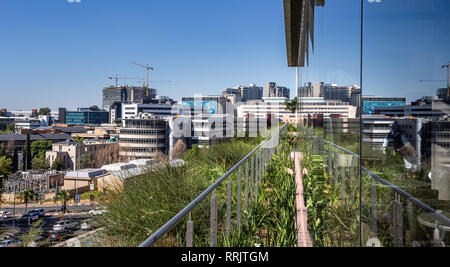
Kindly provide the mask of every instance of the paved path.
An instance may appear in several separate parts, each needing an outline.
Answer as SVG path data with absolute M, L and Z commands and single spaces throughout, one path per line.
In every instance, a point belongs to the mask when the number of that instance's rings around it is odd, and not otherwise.
M 301 163 L 304 155 L 300 152 L 294 152 L 295 177 L 296 185 L 296 212 L 297 234 L 297 247 L 311 247 L 313 246 L 310 234 L 308 230 L 307 223 L 307 208 L 304 203 L 304 195 L 302 174 L 303 174 Z

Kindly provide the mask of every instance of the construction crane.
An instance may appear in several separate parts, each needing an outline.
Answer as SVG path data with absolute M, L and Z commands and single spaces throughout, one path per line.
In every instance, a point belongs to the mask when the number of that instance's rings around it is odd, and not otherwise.
M 115 84 L 117 88 L 118 86 L 118 81 L 121 80 L 133 80 L 144 81 L 145 79 L 141 77 L 119 77 L 117 74 L 114 76 L 109 77 L 110 80 L 115 80 Z
M 444 82 L 446 81 L 447 83 L 447 88 L 450 88 L 450 61 L 449 64 L 445 65 L 442 66 L 442 70 L 443 69 L 447 68 L 447 80 L 423 80 L 419 80 L 419 82 Z
M 146 69 L 147 77 L 147 88 L 149 88 L 149 74 L 150 70 L 154 70 L 155 69 L 147 64 L 145 65 L 132 62 L 131 64 L 132 64 L 142 67 Z
M 450 88 L 450 61 L 447 65 L 443 65 L 442 68 L 442 69 L 447 68 L 447 88 Z

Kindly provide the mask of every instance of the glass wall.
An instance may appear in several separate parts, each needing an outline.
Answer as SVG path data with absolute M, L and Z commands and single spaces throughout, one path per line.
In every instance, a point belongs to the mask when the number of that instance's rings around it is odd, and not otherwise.
M 312 144 L 311 150 L 306 152 L 306 160 L 322 163 L 322 171 L 314 169 L 319 186 L 314 186 L 323 192 L 309 198 L 312 212 L 320 219 L 313 230 L 321 233 L 321 239 L 314 245 L 333 246 L 369 246 L 398 247 L 405 246 L 424 247 L 428 246 L 439 247 L 450 245 L 450 122 L 449 118 L 450 90 L 449 72 L 450 64 L 450 2 L 446 0 L 421 1 L 417 0 L 346 0 L 342 1 L 325 1 L 323 6 L 316 3 L 314 10 L 314 41 L 309 44 L 314 49 L 304 67 L 300 68 L 300 86 L 297 93 L 299 100 L 298 116 L 301 120 L 301 132 L 308 136 Z
M 363 28 L 362 86 L 364 114 L 362 120 L 362 165 L 369 170 L 362 173 L 362 245 L 401 246 L 448 246 L 450 241 L 448 220 L 450 208 L 450 164 L 449 157 L 450 141 L 449 137 L 450 123 L 448 119 L 448 85 L 446 80 L 450 55 L 449 43 L 450 35 L 450 2 L 446 0 L 398 0 L 394 1 L 381 0 L 377 1 L 364 1 Z

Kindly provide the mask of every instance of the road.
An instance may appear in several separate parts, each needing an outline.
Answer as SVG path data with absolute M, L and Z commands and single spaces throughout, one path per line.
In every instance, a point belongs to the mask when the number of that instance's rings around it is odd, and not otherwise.
M 55 205 L 51 206 L 42 206 L 47 213 L 51 213 L 58 212 L 60 213 L 61 209 L 61 205 Z M 79 213 L 86 212 L 90 210 L 95 206 L 88 203 L 86 204 L 80 204 L 78 205 L 78 209 Z M 25 208 L 22 204 L 21 206 L 16 206 L 15 209 L 16 216 L 21 216 L 24 212 L 25 214 Z M 72 213 L 77 212 L 77 206 L 74 204 L 68 204 L 67 206 L 67 210 Z M 0 208 L 0 210 L 4 210 L 9 212 L 12 214 L 14 210 L 14 208 L 9 206 L 8 207 Z M 37 206 L 30 206 L 26 209 L 29 211 L 33 209 L 39 207 Z

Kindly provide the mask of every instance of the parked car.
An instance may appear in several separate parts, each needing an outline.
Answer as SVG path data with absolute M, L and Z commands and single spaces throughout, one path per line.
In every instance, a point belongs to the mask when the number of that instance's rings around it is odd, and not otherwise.
M 19 223 L 24 223 L 33 222 L 39 220 L 39 215 L 36 213 L 24 213 L 21 217 L 16 220 Z
M 54 232 L 50 232 L 48 236 L 48 240 L 51 242 L 57 242 L 61 241 L 74 237 L 74 234 L 72 233 L 67 232 L 63 231 L 59 232 L 52 231 Z
M 107 212 L 106 211 L 105 209 L 104 209 L 100 209 L 102 210 L 91 210 L 89 211 L 89 215 L 93 215 L 93 216 L 97 215 L 101 215 Z
M 86 231 L 90 230 L 91 228 L 91 224 L 92 220 L 86 220 L 80 225 L 80 229 Z
M 45 210 L 42 208 L 37 208 L 32 210 L 28 213 L 37 213 L 40 218 L 44 217 L 45 215 Z
M 17 247 L 21 245 L 22 245 L 22 241 L 15 239 L 8 239 L 10 240 L 5 240 L 0 242 L 0 247 Z
M 3 210 L 1 211 L 0 212 L 0 217 L 4 218 L 2 219 L 7 219 L 12 217 L 12 214 L 9 212 Z
M 39 245 L 45 241 L 45 240 L 44 236 L 39 236 L 32 241 L 31 242 L 29 246 L 32 247 L 36 247 L 41 246 Z
M 77 225 L 78 227 L 78 222 L 73 222 L 69 220 L 59 220 L 61 221 L 57 221 L 55 225 L 53 227 L 53 231 L 58 232 L 64 231 L 76 228 Z
M 64 233 L 60 232 L 51 232 L 48 237 L 49 241 L 53 242 L 57 241 L 61 241 L 64 240 L 65 236 Z

